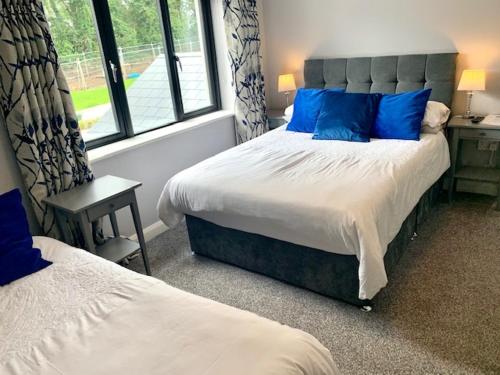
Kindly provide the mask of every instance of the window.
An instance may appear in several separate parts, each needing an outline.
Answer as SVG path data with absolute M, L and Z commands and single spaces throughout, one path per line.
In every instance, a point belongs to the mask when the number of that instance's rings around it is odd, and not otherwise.
M 209 0 L 47 0 L 44 5 L 54 43 L 58 52 L 60 64 L 66 76 L 83 136 L 89 148 L 96 147 L 219 109 L 219 98 Z

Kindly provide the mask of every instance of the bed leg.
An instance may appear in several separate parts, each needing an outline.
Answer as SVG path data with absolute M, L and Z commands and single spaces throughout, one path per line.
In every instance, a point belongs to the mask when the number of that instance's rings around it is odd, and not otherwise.
M 372 310 L 372 306 L 368 305 L 364 306 L 361 306 L 360 309 L 361 311 L 366 312 L 371 312 Z

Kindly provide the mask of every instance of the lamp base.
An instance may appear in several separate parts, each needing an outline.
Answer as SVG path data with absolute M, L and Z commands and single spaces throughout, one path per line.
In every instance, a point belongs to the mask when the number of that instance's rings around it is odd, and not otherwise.
M 288 108 L 290 104 L 289 103 L 289 99 L 290 93 L 291 92 L 287 91 L 283 94 L 286 96 L 286 107 Z
M 470 119 L 474 117 L 471 112 L 471 104 L 473 93 L 472 91 L 468 91 L 467 94 L 466 111 L 464 115 L 462 117 L 465 119 Z

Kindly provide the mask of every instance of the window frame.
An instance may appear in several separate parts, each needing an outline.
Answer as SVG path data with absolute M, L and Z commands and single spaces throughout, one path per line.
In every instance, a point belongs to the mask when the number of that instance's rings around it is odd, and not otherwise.
M 118 129 L 118 133 L 91 140 L 86 142 L 87 150 L 93 149 L 165 127 L 203 115 L 217 111 L 221 109 L 220 89 L 218 76 L 214 34 L 213 27 L 210 0 L 199 0 L 202 24 L 206 55 L 205 60 L 211 105 L 191 112 L 185 112 L 183 108 L 179 75 L 174 46 L 173 36 L 168 9 L 168 0 L 156 0 L 156 4 L 159 18 L 169 78 L 169 83 L 176 120 L 138 133 L 134 131 L 129 109 L 117 47 L 113 29 L 111 14 L 107 0 L 91 0 L 92 9 L 97 36 L 100 47 L 101 57 L 106 77 L 107 87 L 109 91 L 111 104 Z M 113 61 L 117 69 L 117 82 L 114 82 L 108 61 Z

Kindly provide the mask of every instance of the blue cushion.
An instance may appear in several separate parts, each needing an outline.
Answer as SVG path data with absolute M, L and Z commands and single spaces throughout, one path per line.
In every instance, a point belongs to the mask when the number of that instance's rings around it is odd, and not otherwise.
M 36 272 L 50 265 L 52 263 L 41 258 L 41 250 L 33 248 L 33 242 L 24 208 L 22 202 L 20 191 L 16 189 L 1 195 L 0 196 L 0 286 L 3 286 L 16 280 Z
M 348 93 L 330 92 L 325 95 L 322 107 L 315 128 L 313 139 L 324 140 L 337 140 L 361 142 L 369 142 L 370 138 L 370 130 L 377 114 L 377 109 L 381 94 Z
M 417 91 L 390 95 L 386 93 L 381 99 L 377 116 L 371 134 L 373 138 L 387 139 L 420 140 L 420 135 L 421 123 L 425 113 L 426 105 L 431 93 L 431 88 Z
M 294 108 L 292 118 L 288 124 L 286 130 L 291 131 L 300 132 L 313 133 L 316 125 L 317 118 L 322 107 L 324 94 L 331 91 L 338 92 L 343 92 L 343 89 L 309 89 L 299 88 L 294 101 Z

